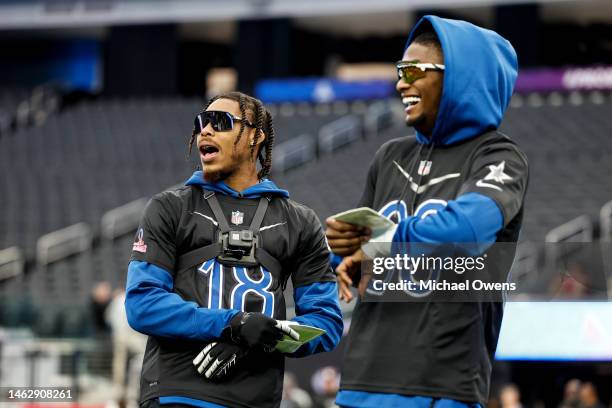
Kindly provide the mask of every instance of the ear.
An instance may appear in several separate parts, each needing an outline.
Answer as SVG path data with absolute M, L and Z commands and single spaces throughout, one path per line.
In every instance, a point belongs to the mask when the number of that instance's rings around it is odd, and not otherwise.
M 263 143 L 267 138 L 266 134 L 262 130 L 256 129 L 251 129 L 254 130 L 250 133 L 249 140 L 249 145 L 252 146 L 259 145 Z M 259 136 L 256 142 L 255 144 L 255 140 L 256 134 L 257 136 L 259 131 Z

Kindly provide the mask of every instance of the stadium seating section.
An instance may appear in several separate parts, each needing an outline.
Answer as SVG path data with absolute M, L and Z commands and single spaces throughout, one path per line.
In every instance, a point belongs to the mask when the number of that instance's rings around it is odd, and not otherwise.
M 76 337 L 89 335 L 87 302 L 93 282 L 105 280 L 120 288 L 123 284 L 134 229 L 108 236 L 100 219 L 110 210 L 141 198 L 148 197 L 186 179 L 197 166 L 197 153 L 187 160 L 187 141 L 191 132 L 193 116 L 202 106 L 202 100 L 174 98 L 159 100 L 103 100 L 84 103 L 48 118 L 42 126 L 26 127 L 0 136 L 0 194 L 2 205 L 0 216 L 0 249 L 17 246 L 25 253 L 26 273 L 0 282 L 0 325 L 16 326 L 30 324 L 40 336 L 61 336 Z M 541 241 L 549 230 L 581 214 L 595 217 L 602 205 L 612 199 L 611 182 L 606 176 L 612 173 L 612 96 L 600 93 L 515 96 L 501 129 L 516 140 L 529 157 L 531 179 L 527 198 L 522 239 Z M 289 189 L 294 199 L 312 207 L 322 220 L 333 213 L 354 207 L 358 203 L 368 166 L 377 148 L 385 141 L 412 133 L 402 122 L 402 107 L 397 100 L 322 104 L 278 105 L 271 107 L 276 123 L 277 145 L 275 161 L 279 165 L 272 177 L 280 186 Z M 93 238 L 92 244 L 68 256 L 49 262 L 40 262 L 36 255 L 37 241 L 43 235 L 80 222 L 90 225 Z M 300 150 L 305 145 L 313 147 Z
M 10 133 L 11 129 L 17 129 L 33 125 L 42 125 L 49 116 L 58 110 L 60 101 L 60 89 L 52 84 L 45 84 L 30 89 L 21 87 L 17 88 L 2 88 L 0 91 L 0 136 Z

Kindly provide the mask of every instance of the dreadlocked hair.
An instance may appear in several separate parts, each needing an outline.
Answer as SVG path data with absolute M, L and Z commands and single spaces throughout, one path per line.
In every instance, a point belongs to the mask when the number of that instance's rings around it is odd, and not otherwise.
M 275 138 L 272 115 L 264 106 L 262 102 L 258 99 L 240 92 L 227 92 L 212 97 L 202 109 L 204 112 L 215 101 L 219 99 L 229 99 L 238 102 L 242 118 L 247 119 L 248 113 L 255 118 L 251 121 L 254 125 L 256 130 L 253 143 L 250 147 L 251 158 L 257 147 L 256 157 L 259 161 L 261 169 L 258 172 L 258 179 L 262 179 L 268 176 L 270 172 L 272 163 L 272 150 Z M 198 134 L 194 125 L 191 136 L 188 143 L 188 155 L 190 155 Z M 233 145 L 236 145 L 240 141 L 246 126 L 244 121 L 240 121 L 240 130 Z M 257 142 L 263 136 L 266 140 L 258 146 Z

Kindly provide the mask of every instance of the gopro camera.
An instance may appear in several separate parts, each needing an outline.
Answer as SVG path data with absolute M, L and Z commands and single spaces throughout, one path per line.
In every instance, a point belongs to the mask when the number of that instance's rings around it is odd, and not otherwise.
M 260 265 L 259 264 L 255 257 L 255 249 L 257 246 L 257 237 L 249 230 L 230 230 L 228 233 L 219 234 L 219 241 L 222 247 L 222 253 L 216 258 L 222 263 L 232 266 L 244 266 L 248 267 Z

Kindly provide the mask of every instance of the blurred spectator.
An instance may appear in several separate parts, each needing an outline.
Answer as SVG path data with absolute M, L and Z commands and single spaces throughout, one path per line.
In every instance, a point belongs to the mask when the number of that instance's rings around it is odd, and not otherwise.
M 513 384 L 508 384 L 503 387 L 500 392 L 500 402 L 501 408 L 521 408 L 522 406 L 520 399 L 520 392 L 517 386 Z
M 571 264 L 563 277 L 561 284 L 559 297 L 570 299 L 588 298 L 590 283 L 590 278 L 584 270 L 583 266 L 578 264 Z
M 580 388 L 581 384 L 580 380 L 576 379 L 571 379 L 565 384 L 564 393 L 564 399 L 560 404 L 558 408 L 578 408 L 580 404 Z
M 285 372 L 283 384 L 283 395 L 281 403 L 281 408 L 310 408 L 314 405 L 309 394 L 298 386 L 295 376 L 290 372 Z
M 112 298 L 112 289 L 110 283 L 106 281 L 96 283 L 92 290 L 90 302 L 90 308 L 94 333 L 98 337 L 107 337 L 110 333 L 110 328 L 106 321 L 105 312 Z
M 608 289 L 605 275 L 593 260 L 598 255 L 589 253 L 582 254 L 587 250 L 580 248 L 580 252 L 581 256 L 588 257 L 595 264 L 591 265 L 587 264 L 588 260 L 567 262 L 566 267 L 551 281 L 551 291 L 556 299 L 566 299 L 570 300 L 583 299 L 597 300 L 598 299 L 606 300 L 609 297 L 607 293 Z
M 311 385 L 316 395 L 315 398 L 315 403 L 317 408 L 329 408 L 338 407 L 335 403 L 336 395 L 339 389 L 340 379 L 340 373 L 335 367 L 329 366 L 321 368 L 314 373 L 311 379 Z
M 125 308 L 125 290 L 117 290 L 112 300 L 108 305 L 105 315 L 105 319 L 112 331 L 113 353 L 113 364 L 112 371 L 113 385 L 116 398 L 120 401 L 125 401 L 127 397 L 137 398 L 138 393 L 131 387 L 129 388 L 133 395 L 127 395 L 129 379 L 126 375 L 131 358 L 144 352 L 146 344 L 146 336 L 133 330 L 128 323 Z M 138 378 L 133 382 L 138 384 Z
M 580 408 L 604 408 L 604 406 L 599 400 L 598 394 L 596 389 L 594 385 L 590 382 L 586 382 L 581 385 L 579 394 L 580 396 Z

